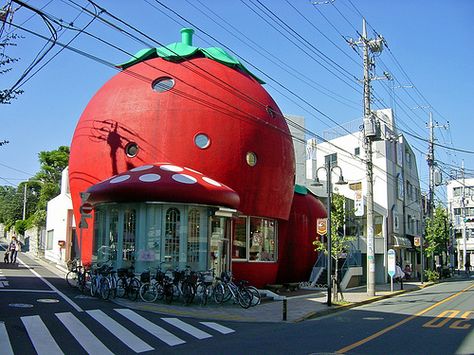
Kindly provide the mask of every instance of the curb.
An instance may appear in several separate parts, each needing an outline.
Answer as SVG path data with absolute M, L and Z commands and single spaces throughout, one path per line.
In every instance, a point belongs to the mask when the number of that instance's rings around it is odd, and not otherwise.
M 350 303 L 343 305 L 339 305 L 332 308 L 328 308 L 322 311 L 315 311 L 311 312 L 293 321 L 293 323 L 297 323 L 309 319 L 313 319 L 317 318 L 334 313 L 344 311 L 353 308 L 376 302 L 377 301 L 398 296 L 407 293 L 412 292 L 426 288 L 435 284 L 434 282 L 428 282 L 428 283 L 421 285 L 414 289 L 406 290 L 399 290 L 389 294 L 372 297 L 368 299 L 363 301 Z

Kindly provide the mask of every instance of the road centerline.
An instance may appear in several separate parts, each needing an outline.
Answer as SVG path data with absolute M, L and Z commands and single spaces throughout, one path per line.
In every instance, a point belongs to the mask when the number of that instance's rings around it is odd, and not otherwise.
M 444 303 L 448 301 L 457 297 L 466 291 L 474 287 L 474 283 L 466 288 L 452 295 L 447 297 L 436 303 L 398 322 L 375 333 L 367 337 L 345 347 L 340 349 L 335 352 L 337 354 L 342 354 L 354 349 L 372 340 L 377 338 L 386 333 L 414 319 L 426 313 Z

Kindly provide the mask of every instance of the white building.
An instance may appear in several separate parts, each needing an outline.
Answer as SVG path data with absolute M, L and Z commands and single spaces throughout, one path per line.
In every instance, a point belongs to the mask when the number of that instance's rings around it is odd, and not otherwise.
M 75 235 L 75 224 L 73 215 L 72 202 L 69 188 L 68 167 L 62 171 L 61 186 L 61 190 L 60 194 L 48 202 L 47 207 L 46 232 L 45 251 L 45 258 L 54 262 L 64 265 L 67 261 L 75 256 L 74 253 L 76 240 Z
M 457 253 L 457 266 L 462 269 L 465 264 L 464 253 L 469 258 L 471 266 L 474 265 L 474 177 L 467 179 L 459 179 L 447 181 L 447 194 L 450 219 L 453 225 L 456 251 Z
M 405 137 L 397 132 L 391 108 L 375 112 L 380 122 L 381 135 L 384 139 L 373 142 L 373 169 L 375 258 L 376 268 L 376 282 L 381 283 L 386 282 L 386 257 L 388 249 L 393 248 L 396 252 L 398 261 L 404 266 L 408 264 L 411 268 L 419 271 L 421 262 L 416 257 L 416 253 L 413 247 L 414 237 L 420 237 L 422 230 L 422 218 L 420 186 L 415 157 Z M 327 141 L 316 144 L 316 154 L 312 165 L 318 168 L 328 163 L 340 167 L 347 185 L 333 185 L 333 191 L 343 195 L 352 201 L 348 208 L 357 207 L 356 217 L 345 228 L 347 234 L 359 236 L 354 244 L 362 253 L 362 261 L 365 273 L 366 253 L 367 248 L 366 241 L 366 193 L 367 189 L 365 156 L 362 131 L 360 130 L 361 120 L 357 120 L 325 134 Z M 326 196 L 326 186 L 311 188 L 309 179 L 306 186 L 319 196 Z M 340 170 L 334 169 L 332 177 L 333 183 L 337 181 Z M 320 170 L 318 176 L 320 181 L 326 181 L 326 174 Z

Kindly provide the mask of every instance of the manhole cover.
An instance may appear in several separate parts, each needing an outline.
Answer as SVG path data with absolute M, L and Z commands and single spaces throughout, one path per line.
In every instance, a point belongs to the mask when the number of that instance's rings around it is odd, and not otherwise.
M 78 295 L 73 298 L 80 299 L 98 299 L 96 298 L 91 296 L 83 295 Z
M 20 308 L 31 308 L 34 306 L 31 304 L 25 304 L 17 303 L 13 303 L 8 305 L 11 307 Z
M 367 320 L 382 320 L 385 318 L 379 317 L 365 317 L 362 319 Z
M 44 303 L 57 303 L 60 301 L 57 299 L 37 299 L 37 302 Z

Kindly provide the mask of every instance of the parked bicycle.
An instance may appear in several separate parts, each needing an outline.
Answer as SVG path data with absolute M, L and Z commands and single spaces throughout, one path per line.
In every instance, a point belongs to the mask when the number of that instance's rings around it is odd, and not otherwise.
M 118 278 L 117 281 L 116 296 L 122 298 L 127 297 L 134 302 L 138 297 L 141 284 L 139 279 L 135 275 L 133 266 L 127 269 L 122 268 L 117 270 L 117 274 Z
M 214 278 L 214 269 L 211 269 L 205 272 L 199 272 L 197 275 L 196 296 L 198 296 L 201 305 L 207 305 L 208 299 L 212 297 L 213 292 Z
M 223 272 L 220 278 L 216 278 L 217 282 L 214 287 L 214 299 L 216 303 L 221 304 L 228 301 L 228 300 L 233 299 L 235 303 L 238 303 L 241 307 L 246 309 L 250 307 L 252 303 L 254 296 L 245 285 L 243 282 L 238 285 L 233 282 L 232 277 L 230 273 Z

